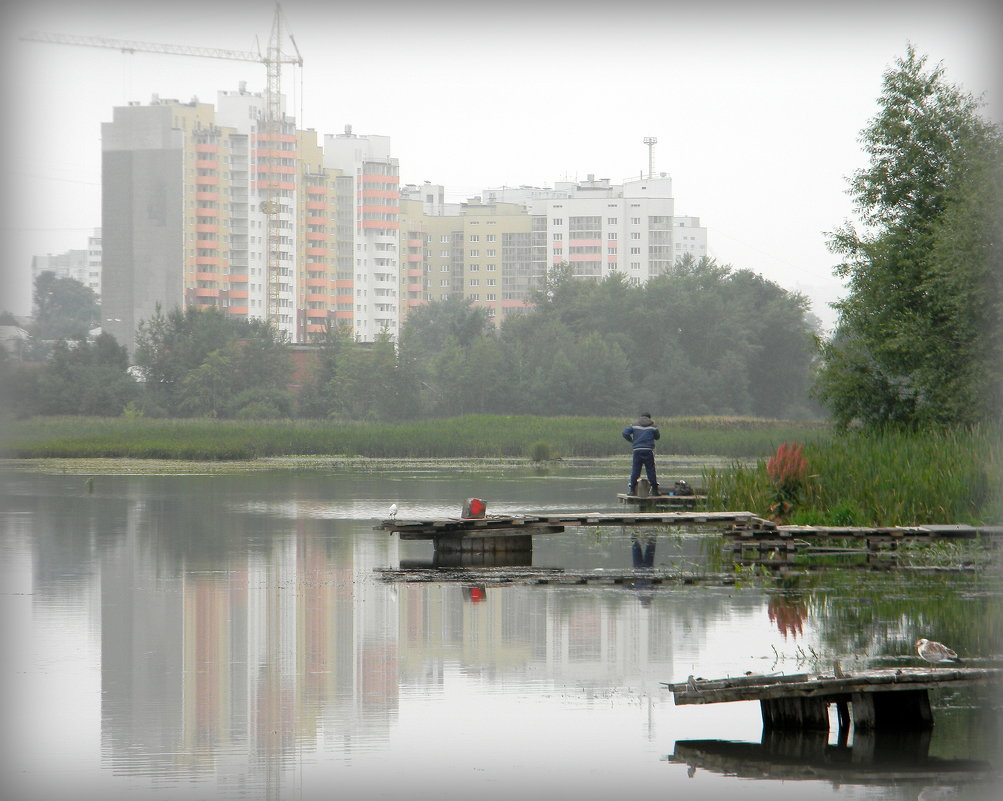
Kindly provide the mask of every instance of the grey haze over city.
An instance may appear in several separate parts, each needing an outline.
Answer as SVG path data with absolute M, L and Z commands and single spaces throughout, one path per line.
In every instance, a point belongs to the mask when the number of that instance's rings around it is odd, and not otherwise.
M 943 62 L 948 80 L 988 99 L 991 117 L 1002 119 L 996 82 L 1002 14 L 994 2 L 850 2 L 837 5 L 787 2 L 545 2 L 467 3 L 439 0 L 418 4 L 322 4 L 309 0 L 284 0 L 283 13 L 305 63 L 282 73 L 287 112 L 320 135 L 339 132 L 349 123 L 357 133 L 389 135 L 403 183 L 443 183 L 448 201 L 458 202 L 501 186 L 543 186 L 593 175 L 618 183 L 647 171 L 650 157 L 644 137 L 655 137 L 654 170 L 671 175 L 677 214 L 697 216 L 708 231 L 708 253 L 722 264 L 752 271 L 808 297 L 824 328 L 836 319 L 829 305 L 843 293 L 825 235 L 853 216 L 846 178 L 867 163 L 857 135 L 877 109 L 883 74 L 911 43 L 933 63 Z M 274 5 L 270 0 L 154 3 L 107 0 L 36 0 L 4 4 L 3 93 L 8 102 L 2 170 L 5 192 L 1 307 L 23 316 L 31 311 L 31 257 L 86 247 L 88 233 L 100 226 L 101 123 L 111 120 L 113 107 L 150 101 L 152 96 L 214 103 L 219 90 L 264 90 L 266 68 L 262 64 L 38 43 L 20 38 L 34 31 L 244 51 L 267 47 Z

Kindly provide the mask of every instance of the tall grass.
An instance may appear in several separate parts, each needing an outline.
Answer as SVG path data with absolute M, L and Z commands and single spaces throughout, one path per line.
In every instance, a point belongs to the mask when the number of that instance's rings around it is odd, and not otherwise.
M 235 420 L 115 418 L 34 418 L 6 423 L 0 455 L 9 458 L 55 458 L 116 457 L 203 460 L 243 460 L 261 457 L 309 455 L 356 456 L 379 458 L 527 458 L 546 444 L 554 457 L 593 458 L 623 455 L 629 447 L 619 435 L 628 419 L 479 415 L 391 424 L 306 421 L 239 421 Z M 745 459 L 768 454 L 787 438 L 810 441 L 828 436 L 825 424 L 734 418 L 679 418 L 661 421 L 660 453 L 683 455 L 711 455 Z
M 887 431 L 876 433 L 857 432 L 805 442 L 804 451 L 809 474 L 788 522 L 803 524 L 856 525 L 866 526 L 935 523 L 999 523 L 1002 519 L 1000 429 L 978 427 L 917 433 Z M 776 491 L 767 474 L 765 458 L 752 465 L 704 471 L 708 491 L 713 508 L 747 509 L 764 515 L 774 502 Z

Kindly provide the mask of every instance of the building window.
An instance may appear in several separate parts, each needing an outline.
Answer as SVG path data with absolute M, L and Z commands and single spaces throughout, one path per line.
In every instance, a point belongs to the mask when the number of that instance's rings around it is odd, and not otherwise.
M 553 240 L 556 241 L 561 241 L 563 238 L 563 234 L 559 232 L 555 232 L 554 234 L 553 232 Z
M 617 225 L 618 223 L 618 218 L 616 217 L 609 217 L 611 218 L 607 218 L 607 224 L 610 225 Z
M 608 239 L 611 240 L 617 240 L 618 236 L 617 232 L 609 232 L 608 235 Z
M 469 241 L 472 242 L 479 242 L 479 235 L 477 234 L 471 234 L 469 237 Z
M 487 234 L 486 237 L 486 241 L 489 242 L 495 242 L 497 237 L 497 235 L 492 233 L 493 234 Z
M 450 241 L 450 235 L 446 234 L 444 234 L 440 236 L 440 242 L 443 243 L 449 243 Z
M 479 279 L 470 279 L 468 285 L 471 286 L 479 286 Z
M 559 226 L 563 225 L 563 218 L 556 218 L 551 222 L 555 226 Z M 559 206 L 555 206 L 555 208 L 562 208 Z
M 641 221 L 641 217 L 631 217 L 631 224 L 634 225 L 639 225 Z
M 641 249 L 638 247 L 631 247 L 630 250 L 631 255 L 640 255 Z
M 634 240 L 638 240 L 642 237 L 641 236 L 640 232 L 631 232 L 630 238 Z
M 445 279 L 440 279 L 440 284 L 439 282 L 440 287 L 448 287 L 449 285 L 449 279 L 447 278 Z
M 495 257 L 496 255 L 496 250 L 492 249 L 488 249 L 486 252 L 486 256 L 489 257 Z
M 469 257 L 474 258 L 480 257 L 479 256 L 479 250 L 475 249 L 473 249 L 469 251 Z
M 608 250 L 608 255 L 616 255 L 617 253 L 617 248 L 615 247 L 609 247 Z
M 487 271 L 495 271 L 496 269 L 496 265 L 494 264 L 489 264 L 485 267 Z

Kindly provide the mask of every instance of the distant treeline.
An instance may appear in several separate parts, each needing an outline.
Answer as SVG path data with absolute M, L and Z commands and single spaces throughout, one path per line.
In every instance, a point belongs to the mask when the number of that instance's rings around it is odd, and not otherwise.
M 396 343 L 384 335 L 374 343 L 357 343 L 348 328 L 334 327 L 318 340 L 318 348 L 297 379 L 298 392 L 290 391 L 295 366 L 287 343 L 265 322 L 232 320 L 217 310 L 174 309 L 139 324 L 132 375 L 125 351 L 107 334 L 92 342 L 62 342 L 42 368 L 2 363 L 4 406 L 18 414 L 272 419 L 293 417 L 350 421 L 399 421 L 471 414 L 602 416 L 632 416 L 643 410 L 656 415 L 734 415 L 793 419 L 819 416 L 807 397 L 812 377 L 813 330 L 806 299 L 754 274 L 687 257 L 670 272 L 637 287 L 619 275 L 598 282 L 576 279 L 567 266 L 555 268 L 538 292 L 532 308 L 495 328 L 484 309 L 458 299 L 429 303 L 410 312 Z

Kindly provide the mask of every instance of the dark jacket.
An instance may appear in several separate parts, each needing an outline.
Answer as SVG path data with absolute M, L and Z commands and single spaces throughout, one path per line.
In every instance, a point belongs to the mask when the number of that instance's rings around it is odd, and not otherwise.
M 633 450 L 654 450 L 656 440 L 660 439 L 660 433 L 658 428 L 649 416 L 641 416 L 637 421 L 623 430 L 622 435 L 625 439 L 633 443 Z

